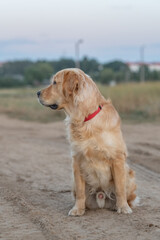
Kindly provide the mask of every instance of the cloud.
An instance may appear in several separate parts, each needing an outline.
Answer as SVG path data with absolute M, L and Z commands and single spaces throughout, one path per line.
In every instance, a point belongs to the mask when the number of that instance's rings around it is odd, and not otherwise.
M 125 4 L 121 5 L 111 5 L 109 6 L 113 9 L 122 11 L 131 10 L 134 8 L 133 5 L 129 4 L 123 5 Z
M 19 38 L 15 39 L 12 39 L 0 40 L 0 47 L 7 47 L 11 46 L 24 45 L 33 45 L 37 43 L 38 42 L 32 41 L 34 40 L 25 39 L 21 38 L 23 39 L 18 39 Z

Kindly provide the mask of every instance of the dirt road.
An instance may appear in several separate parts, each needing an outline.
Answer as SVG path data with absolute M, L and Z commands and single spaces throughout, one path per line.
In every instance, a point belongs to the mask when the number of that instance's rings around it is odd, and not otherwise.
M 156 240 L 160 239 L 160 155 L 160 125 L 144 124 L 146 125 L 125 125 L 123 128 L 124 133 L 130 155 L 128 160 L 133 168 L 136 172 L 138 187 L 138 194 L 141 199 L 142 206 L 136 208 L 131 215 L 119 215 L 115 212 L 105 210 L 87 211 L 85 215 L 81 217 L 68 217 L 67 214 L 73 204 L 70 191 L 71 187 L 71 164 L 69 146 L 65 137 L 65 132 L 63 123 L 43 124 L 25 122 L 8 118 L 4 116 L 0 116 L 0 239 L 5 240 L 40 240 L 44 239 L 67 240 L 140 240 Z

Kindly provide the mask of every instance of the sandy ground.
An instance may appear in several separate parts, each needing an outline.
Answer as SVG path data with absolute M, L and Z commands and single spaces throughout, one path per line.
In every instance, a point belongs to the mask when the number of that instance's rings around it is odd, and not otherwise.
M 81 217 L 68 217 L 67 214 L 73 204 L 73 200 L 71 196 L 71 164 L 69 146 L 66 140 L 64 126 L 63 122 L 48 124 L 32 123 L 11 119 L 4 116 L 0 116 L 0 239 L 7 240 L 40 240 L 44 239 L 81 240 L 137 240 L 156 240 L 160 239 L 160 175 L 160 125 L 147 124 L 131 125 L 124 125 L 123 130 L 130 155 L 128 160 L 133 168 L 136 172 L 138 187 L 138 194 L 141 199 L 142 206 L 137 207 L 131 215 L 119 215 L 115 212 L 105 210 L 87 211 L 85 215 Z

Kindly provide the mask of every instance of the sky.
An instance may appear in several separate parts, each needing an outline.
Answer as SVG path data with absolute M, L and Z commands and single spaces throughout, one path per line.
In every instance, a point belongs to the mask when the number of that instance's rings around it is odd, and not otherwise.
M 144 45 L 144 60 L 147 62 L 153 62 L 160 61 L 160 0 L 71 0 L 0 0 L 0 61 L 20 59 L 29 59 L 33 60 L 42 59 L 47 59 L 49 60 L 63 58 L 75 58 L 75 44 L 80 38 L 84 41 L 79 45 L 80 51 L 80 58 L 85 56 L 92 57 L 102 62 L 108 62 L 116 59 L 124 61 L 140 61 L 140 48 Z

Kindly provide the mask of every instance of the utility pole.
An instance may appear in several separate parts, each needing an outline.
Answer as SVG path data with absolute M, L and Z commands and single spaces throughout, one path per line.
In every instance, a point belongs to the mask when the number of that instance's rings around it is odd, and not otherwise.
M 145 82 L 145 73 L 144 58 L 144 53 L 145 47 L 143 44 L 140 48 L 140 59 L 141 63 L 140 74 L 140 80 L 141 82 Z
M 84 42 L 82 41 L 84 40 L 80 39 L 75 43 L 75 58 L 76 56 L 75 62 L 75 66 L 76 68 L 80 68 L 79 55 L 79 45 Z

